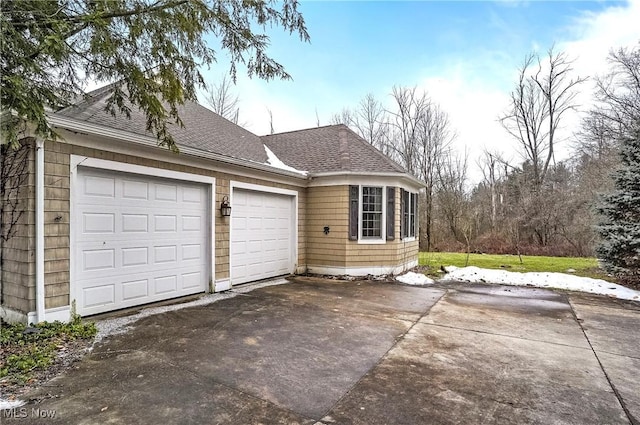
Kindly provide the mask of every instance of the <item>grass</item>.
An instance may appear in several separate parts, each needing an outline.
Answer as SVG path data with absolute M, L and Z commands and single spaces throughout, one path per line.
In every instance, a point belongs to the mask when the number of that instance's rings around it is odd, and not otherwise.
M 93 338 L 97 331 L 94 323 L 84 323 L 77 317 L 69 323 L 55 322 L 42 322 L 32 327 L 28 327 L 20 323 L 14 324 L 0 323 L 0 382 L 19 383 L 24 383 L 29 381 L 37 371 L 46 369 L 54 363 L 60 350 L 65 350 L 67 344 L 78 339 L 86 339 Z
M 596 258 L 564 257 L 530 256 L 522 256 L 522 264 L 517 255 L 470 254 L 468 265 L 489 269 L 503 269 L 515 272 L 555 272 L 566 273 L 570 269 L 575 270 L 574 275 L 614 281 L 615 280 L 599 268 Z M 419 257 L 419 265 L 430 267 L 428 274 L 435 275 L 440 267 L 451 265 L 464 268 L 466 260 L 467 253 L 420 252 Z

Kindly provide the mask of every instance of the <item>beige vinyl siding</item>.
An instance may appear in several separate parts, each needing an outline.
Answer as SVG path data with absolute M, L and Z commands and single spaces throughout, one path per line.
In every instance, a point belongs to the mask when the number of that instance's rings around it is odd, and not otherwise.
M 24 139 L 21 148 L 27 150 L 26 183 L 19 188 L 17 195 L 18 211 L 23 211 L 19 220 L 14 228 L 15 232 L 11 238 L 6 242 L 3 249 L 4 261 L 2 272 L 2 288 L 4 299 L 4 306 L 20 312 L 26 313 L 35 309 L 35 164 L 35 143 L 33 139 Z M 8 217 L 5 217 L 4 222 L 8 222 Z

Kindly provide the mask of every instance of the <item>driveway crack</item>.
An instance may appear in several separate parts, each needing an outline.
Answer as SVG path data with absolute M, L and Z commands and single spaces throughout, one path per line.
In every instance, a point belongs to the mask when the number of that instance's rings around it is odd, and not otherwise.
M 604 367 L 585 330 L 582 324 L 583 320 L 579 319 L 572 303 L 568 296 L 565 295 L 566 300 L 570 307 L 574 319 L 578 324 L 598 363 L 607 381 L 612 389 L 631 425 L 640 425 L 640 423 L 629 410 L 623 398 L 611 379 Z
M 396 337 L 387 351 L 379 358 L 377 362 L 362 375 L 339 399 L 319 418 L 316 419 L 321 422 L 342 400 L 352 392 L 354 388 L 358 386 L 362 381 L 366 377 L 376 368 L 381 364 L 383 360 L 387 358 L 391 350 L 393 350 L 405 337 L 425 316 L 429 314 L 431 309 L 436 305 L 448 294 L 448 290 L 442 288 L 443 292 L 441 296 L 427 308 L 427 310 L 418 317 L 415 321 L 411 321 L 412 325 L 407 328 L 406 331 Z M 405 319 L 404 319 L 401 321 L 410 321 Z

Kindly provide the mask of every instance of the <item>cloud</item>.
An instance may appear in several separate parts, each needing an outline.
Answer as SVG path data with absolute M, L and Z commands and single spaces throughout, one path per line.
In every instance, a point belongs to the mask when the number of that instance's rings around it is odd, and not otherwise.
M 458 131 L 457 145 L 460 152 L 466 147 L 469 153 L 469 176 L 472 181 L 479 181 L 481 174 L 476 164 L 485 148 L 503 152 L 507 158 L 517 162 L 522 161 L 517 152 L 517 142 L 510 137 L 498 122 L 498 118 L 509 106 L 509 93 L 516 81 L 519 63 L 514 63 L 513 55 L 497 51 L 485 51 L 463 59 L 452 57 L 437 69 L 424 70 L 420 85 L 448 112 L 452 125 Z M 576 16 L 564 31 L 565 39 L 556 41 L 556 51 L 565 51 L 570 58 L 575 58 L 574 69 L 576 76 L 593 76 L 604 73 L 608 70 L 607 55 L 611 49 L 636 46 L 640 38 L 637 24 L 640 20 L 640 0 L 633 0 L 621 6 L 610 6 L 599 12 L 585 12 Z M 566 141 L 558 146 L 556 160 L 566 159 L 570 154 L 570 146 L 567 142 L 579 128 L 581 114 L 565 115 L 561 136 Z M 578 99 L 583 111 L 588 109 L 592 103 L 593 82 L 581 84 Z M 547 48 L 537 46 L 542 56 Z M 532 45 L 536 47 L 538 42 L 531 40 Z M 522 52 L 523 59 L 527 52 Z
M 457 133 L 455 144 L 458 152 L 468 151 L 469 179 L 477 182 L 482 175 L 476 164 L 485 149 L 502 152 L 510 158 L 515 156 L 514 148 L 515 144 L 498 122 L 499 115 L 503 112 L 508 104 L 508 93 L 496 86 L 475 76 L 473 63 L 460 63 L 450 69 L 444 69 L 438 75 L 426 77 L 420 84 L 441 107 L 448 113 L 451 124 Z

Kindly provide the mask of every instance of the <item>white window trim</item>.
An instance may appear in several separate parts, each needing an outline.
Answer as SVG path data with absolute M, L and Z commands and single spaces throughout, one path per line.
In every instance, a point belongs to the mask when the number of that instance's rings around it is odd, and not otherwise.
M 416 215 L 414 223 L 414 235 L 412 236 L 403 237 L 402 232 L 400 232 L 400 237 L 403 242 L 412 242 L 416 240 L 418 233 L 418 216 Z M 415 195 L 416 204 L 418 201 L 418 196 L 419 196 L 418 192 L 412 192 L 406 189 L 403 189 L 405 193 L 409 193 L 409 199 L 411 199 L 411 194 Z M 402 209 L 403 200 L 401 198 L 400 219 L 402 224 L 404 221 L 404 212 Z M 401 189 L 401 196 L 403 195 L 403 191 Z M 411 210 L 409 210 L 409 214 L 411 214 Z M 404 207 L 407 207 L 406 202 Z M 404 225 L 402 227 L 404 230 Z
M 386 244 L 386 196 L 386 186 L 382 185 L 371 185 L 366 184 L 362 185 L 359 185 L 358 202 L 358 244 Z M 381 238 L 363 238 L 362 234 L 363 232 L 363 215 L 362 188 L 364 187 L 373 187 L 382 189 L 382 207 L 381 230 Z

